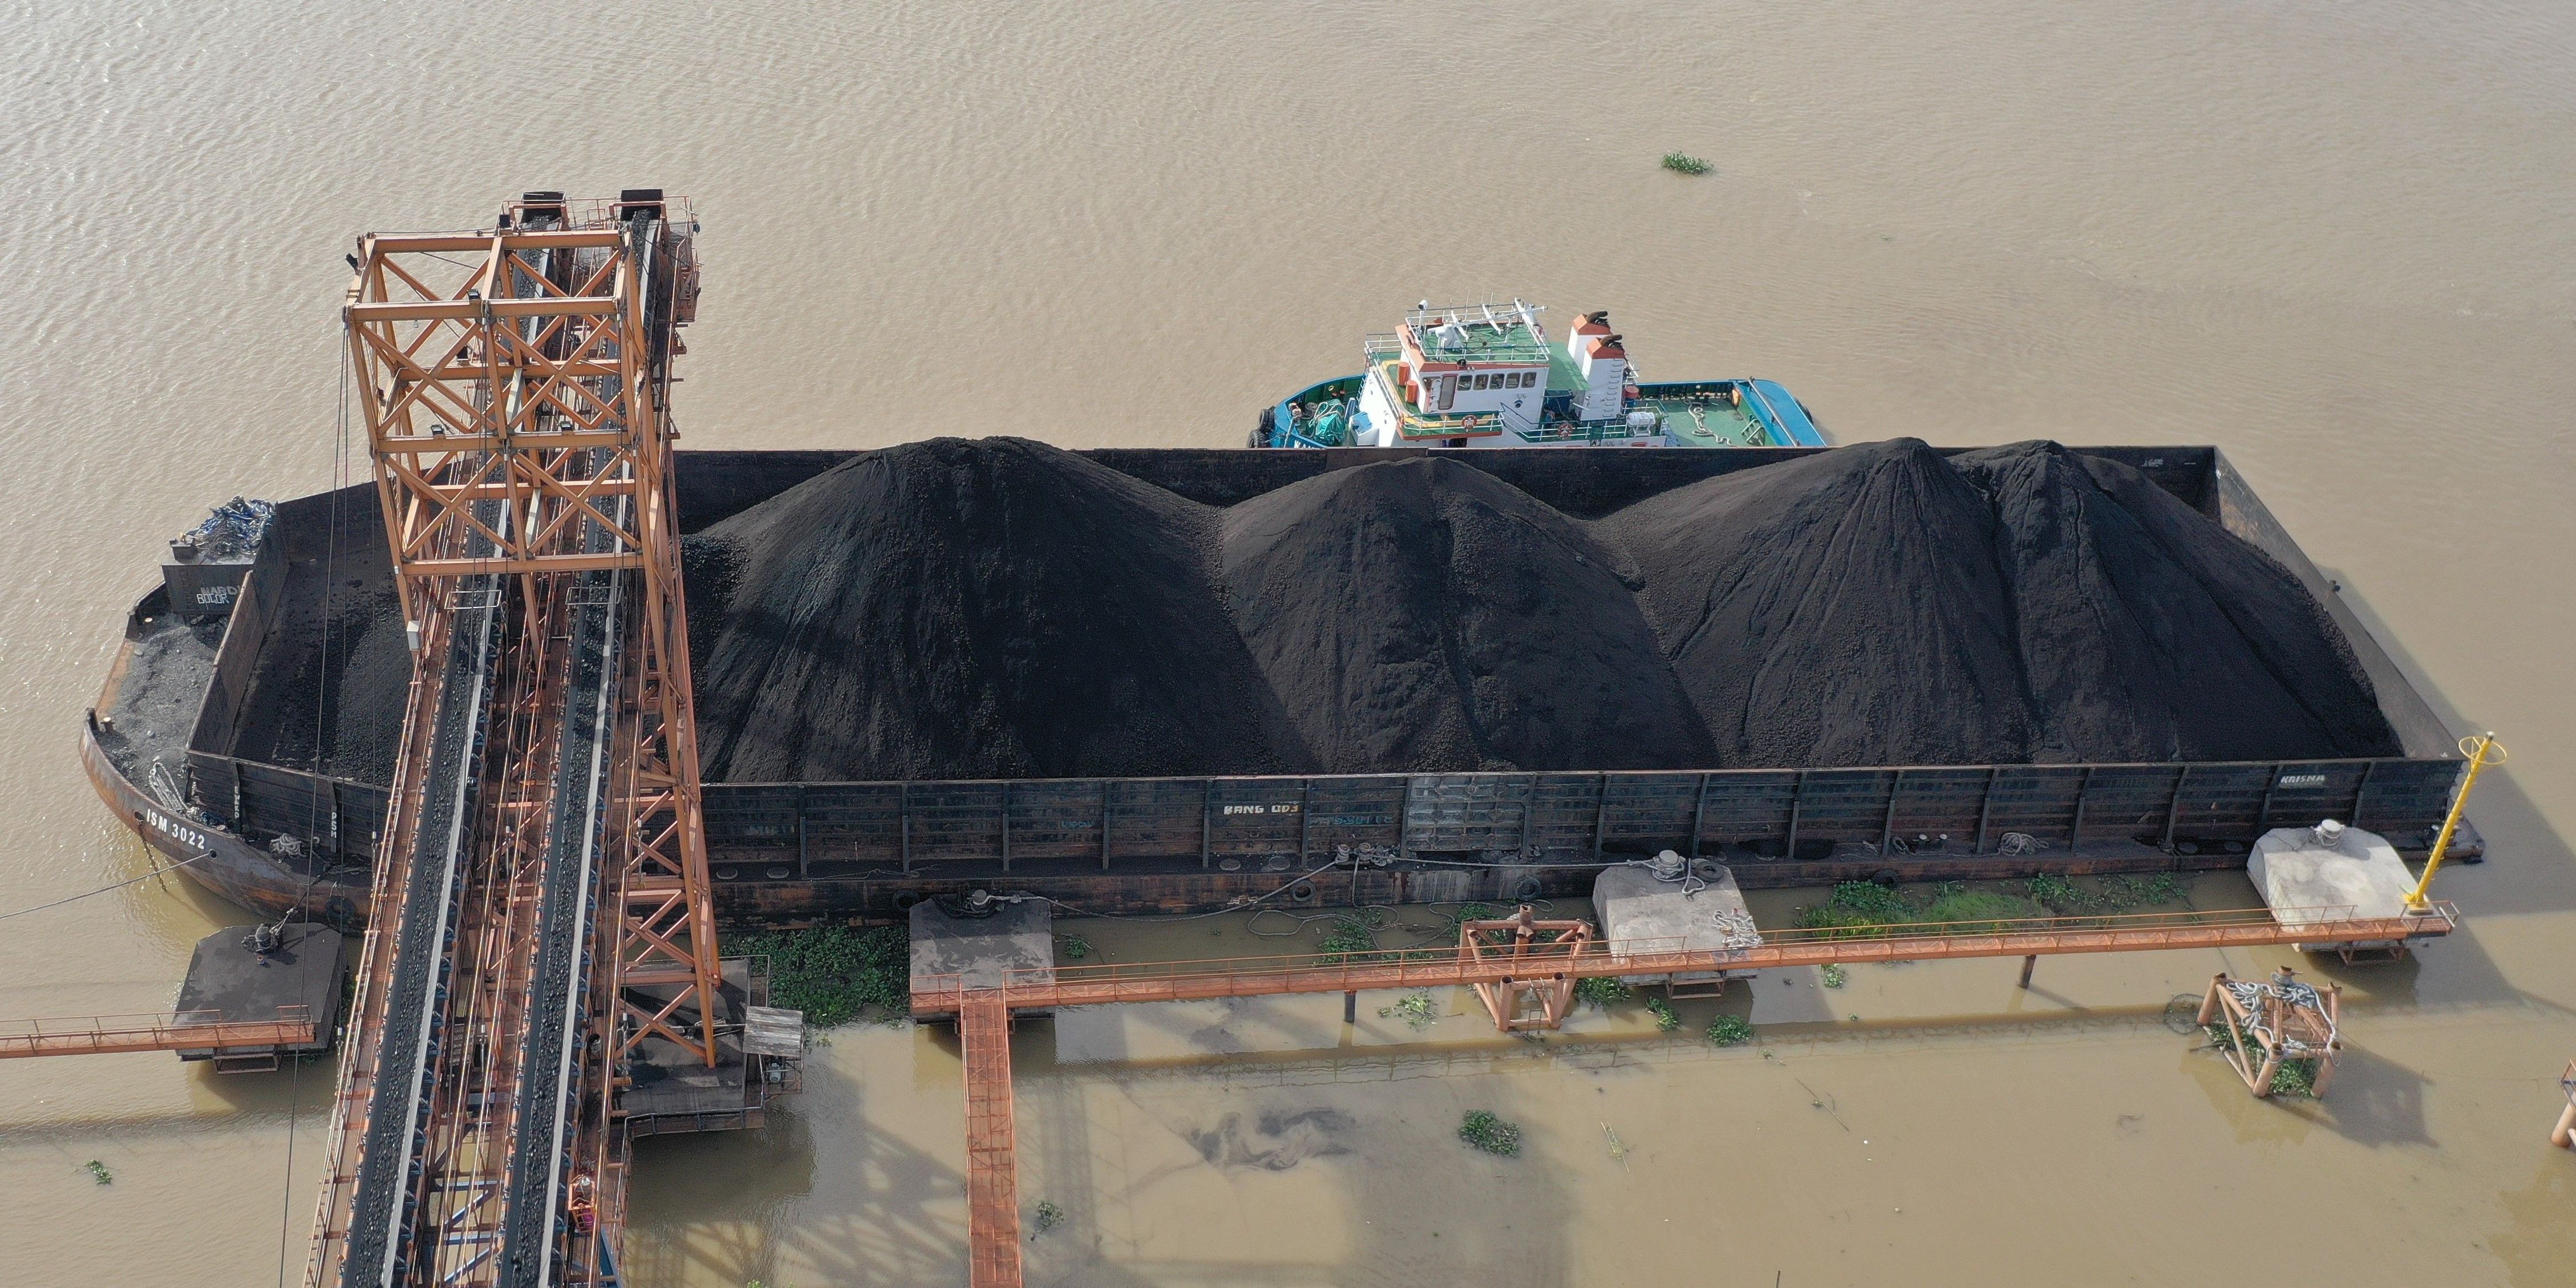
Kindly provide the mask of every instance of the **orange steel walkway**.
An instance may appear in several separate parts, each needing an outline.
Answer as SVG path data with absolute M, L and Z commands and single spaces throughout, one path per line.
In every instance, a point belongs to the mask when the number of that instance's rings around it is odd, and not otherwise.
M 2440 937 L 2457 928 L 2456 906 L 2437 902 L 2426 915 L 2375 919 L 2349 918 L 2347 908 L 2139 914 L 1856 929 L 1768 931 L 1757 947 L 1718 950 L 1682 948 L 1679 941 L 1593 941 L 1566 952 L 1535 945 L 1523 959 L 1472 960 L 1463 947 L 1277 957 L 1063 966 L 1008 971 L 997 996 L 1011 1009 L 1486 984 L 1537 978 L 1649 975 L 1677 972 L 1731 971 L 1883 961 L 2008 957 L 2299 944 L 2338 945 Z M 912 987 L 911 1010 L 917 1017 L 956 1013 L 968 992 L 957 975 L 924 976 Z
M 977 1288 L 1014 1288 L 1022 1282 L 1016 1190 L 1015 1135 L 1009 1040 L 1010 1008 L 999 991 L 986 989 L 967 993 L 958 1012 L 966 1091 L 970 1283 Z
M 316 1027 L 301 1007 L 288 1007 L 271 1021 L 223 1020 L 218 1012 L 193 1012 L 54 1018 L 0 1022 L 0 1059 L 61 1055 L 193 1050 L 308 1045 L 315 1041 Z
M 1685 949 L 1676 941 L 1580 942 L 1529 947 L 1519 958 L 1476 958 L 1467 947 L 1192 961 L 1059 966 L 1007 971 L 1001 987 L 967 988 L 959 975 L 923 976 L 914 983 L 910 1005 L 914 1016 L 958 1015 L 966 1087 L 970 1284 L 975 1288 L 1017 1288 L 1022 1285 L 1009 1042 L 1009 1012 L 1021 1008 L 1507 983 L 1516 980 L 1760 969 L 1878 961 L 1986 958 L 2299 944 L 2321 947 L 2440 937 L 2457 930 L 2458 909 L 2445 901 L 2421 916 L 2353 919 L 2350 907 L 2120 915 L 1856 929 L 1764 931 L 1762 945 L 1738 949 Z

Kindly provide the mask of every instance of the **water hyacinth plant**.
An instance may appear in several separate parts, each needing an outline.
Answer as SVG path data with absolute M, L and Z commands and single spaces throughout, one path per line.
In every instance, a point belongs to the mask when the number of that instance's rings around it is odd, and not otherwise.
M 1458 1133 L 1463 1142 L 1483 1152 L 1506 1157 L 1516 1155 L 1520 1150 L 1521 1130 L 1518 1125 L 1501 1119 L 1490 1111 L 1478 1110 L 1466 1112 Z
M 1753 1026 L 1744 1018 L 1732 1015 L 1720 1015 L 1706 1030 L 1707 1041 L 1719 1046 L 1743 1045 L 1753 1037 Z

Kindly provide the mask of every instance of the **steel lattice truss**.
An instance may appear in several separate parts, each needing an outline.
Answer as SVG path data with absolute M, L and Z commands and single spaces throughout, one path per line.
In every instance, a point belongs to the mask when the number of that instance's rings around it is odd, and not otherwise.
M 616 1091 L 633 1048 L 656 1036 L 715 1064 L 720 975 L 709 899 L 674 501 L 667 370 L 698 289 L 687 213 L 654 193 L 648 199 L 577 205 L 531 195 L 484 232 L 365 236 L 344 310 L 347 340 L 416 674 L 342 1073 L 309 1283 L 598 1283 L 622 1228 L 626 1159 Z M 473 688 L 470 795 L 471 852 L 439 851 L 431 766 L 441 720 L 458 721 L 451 646 L 480 632 L 497 640 L 487 684 Z M 582 1012 L 555 1054 L 538 1055 L 547 994 L 537 971 L 544 892 L 586 872 L 579 889 L 616 915 L 558 917 L 559 937 L 584 964 L 568 976 Z M 393 1217 L 363 1210 L 368 1149 L 394 1157 L 409 1169 Z M 572 743 L 563 724 L 586 655 L 604 738 Z M 384 1028 L 408 1006 L 427 1015 L 430 1039 L 387 1043 Z M 402 896 L 442 862 L 457 892 L 443 902 Z M 438 992 L 420 1004 L 393 1002 L 406 975 L 435 970 Z M 543 1093 L 523 1104 L 524 1077 L 565 1096 L 556 1114 Z M 603 776 L 584 778 L 576 746 L 595 747 Z M 533 1222 L 506 1212 L 513 1185 L 528 1195 Z M 595 829 L 599 863 L 575 863 Z M 404 937 L 403 917 L 434 927 Z

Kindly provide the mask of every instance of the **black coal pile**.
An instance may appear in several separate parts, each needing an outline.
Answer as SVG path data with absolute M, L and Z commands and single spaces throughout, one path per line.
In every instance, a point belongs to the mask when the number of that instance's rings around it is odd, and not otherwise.
M 1233 506 L 1224 521 L 1224 576 L 1237 625 L 1312 759 L 1333 772 L 1675 767 L 1707 764 L 1711 745 L 1610 553 L 1579 524 L 1473 466 L 1432 457 L 1332 471 Z
M 2397 755 L 2400 746 L 2346 640 L 2314 598 L 2287 569 L 2186 506 L 2131 467 L 2044 441 L 1960 454 L 1951 463 L 1990 496 L 1999 528 L 1997 556 L 2005 580 L 2034 715 L 2032 758 L 2040 761 L 2211 760 Z
M 285 584 L 258 651 L 230 749 L 232 755 L 372 784 L 389 784 L 396 759 L 412 670 L 375 491 L 364 486 L 302 498 L 277 507 L 268 524 L 288 562 Z
M 1645 581 L 1639 596 L 1676 672 L 1717 744 L 1718 764 L 1751 766 L 2208 760 L 2398 755 L 2398 742 L 2345 638 L 2289 571 L 2123 465 L 2038 442 L 1944 457 L 1915 440 L 1892 440 L 1711 479 L 1648 499 L 1602 520 L 1595 529 L 1631 553 Z
M 1332 470 L 1219 511 L 1066 452 L 1021 440 L 939 440 L 864 454 L 692 535 L 684 545 L 703 770 L 712 781 L 751 781 L 2271 759 L 2402 754 L 2346 639 L 2293 574 L 2127 467 L 2044 442 L 1944 456 L 1913 440 L 1858 445 L 1688 484 L 1585 524 L 1454 456 Z M 391 778 L 410 668 L 371 488 L 280 506 L 270 537 L 290 563 L 229 750 L 237 756 L 380 784 Z
M 859 456 L 702 532 L 688 563 L 711 578 L 694 620 L 720 623 L 692 647 L 705 661 L 696 681 L 702 767 L 708 779 L 738 781 L 1253 773 L 1306 768 L 1279 750 L 1277 705 L 1227 614 L 1214 574 L 1219 513 L 1057 449 L 1015 439 L 922 442 Z
M 1688 485 L 1625 508 L 1594 525 L 1605 538 L 1631 552 L 1645 581 L 1639 599 L 1659 633 L 1666 657 L 1715 742 L 1720 767 L 2016 762 L 2028 759 L 2031 725 L 2008 592 L 1994 558 L 1998 528 L 1983 492 L 1917 439 L 1854 446 Z

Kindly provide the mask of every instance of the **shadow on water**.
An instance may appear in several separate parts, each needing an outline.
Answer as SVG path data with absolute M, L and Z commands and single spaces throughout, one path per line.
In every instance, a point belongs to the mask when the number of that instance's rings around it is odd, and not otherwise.
M 2488 1243 L 2509 1268 L 2514 1288 L 2554 1288 L 2567 1282 L 2565 1267 L 2576 1260 L 2576 1223 L 2567 1219 L 2571 1204 L 2576 1202 L 2576 1170 L 2563 1150 L 2535 1141 L 2535 1152 L 2542 1154 L 2530 1185 L 2497 1196 L 2510 1223 L 2490 1236 Z
M 637 1182 L 632 1192 L 627 1281 L 648 1284 L 717 1284 L 819 1282 L 840 1285 L 917 1285 L 963 1281 L 962 1231 L 953 1216 L 933 1208 L 953 1205 L 964 1183 L 955 1167 L 869 1125 L 863 1089 L 824 1062 L 809 1065 L 805 1093 L 774 1105 L 760 1131 L 649 1137 L 636 1144 Z M 818 1158 L 816 1121 L 833 1149 L 828 1164 Z M 685 1184 L 655 1185 L 656 1177 L 687 1176 Z
M 2424 1109 L 2426 1080 L 2413 1069 L 2349 1044 L 2341 1053 L 2326 1100 L 2284 1096 L 2257 1099 L 2220 1052 L 2195 1046 L 2183 1057 L 2183 1072 L 2199 1085 L 2240 1144 L 2264 1142 L 2297 1143 L 2320 1129 L 2366 1146 L 2439 1146 L 2428 1130 Z
M 1532 1133 L 1514 1158 L 1476 1154 L 1456 1137 L 1466 1111 L 1485 1108 L 1512 1120 L 1532 1112 L 1515 1070 L 1556 1059 L 1556 1049 L 1354 1050 L 1248 1062 L 1220 1058 L 1126 1066 L 1085 1063 L 1057 1068 L 1045 1024 L 1033 1024 L 1018 1047 L 1023 1220 L 1044 1200 L 1062 1205 L 1062 1224 L 1031 1239 L 1028 1282 L 1088 1288 L 1200 1281 L 1265 1286 L 1409 1283 L 1437 1275 L 1504 1283 L 1562 1283 L 1571 1273 L 1568 1238 L 1574 1207 L 1556 1143 Z M 1223 1262 L 1159 1257 L 1170 1235 L 1134 1214 L 1159 1210 L 1216 1213 L 1254 1226 Z
M 2357 1143 L 2371 1146 L 2436 1145 L 2427 1128 L 2424 1108 L 2426 1079 L 2415 1070 L 2348 1043 L 2337 1059 L 2335 1075 L 2326 1100 L 2297 1105 L 2293 1111 L 2309 1114 L 2335 1133 Z

